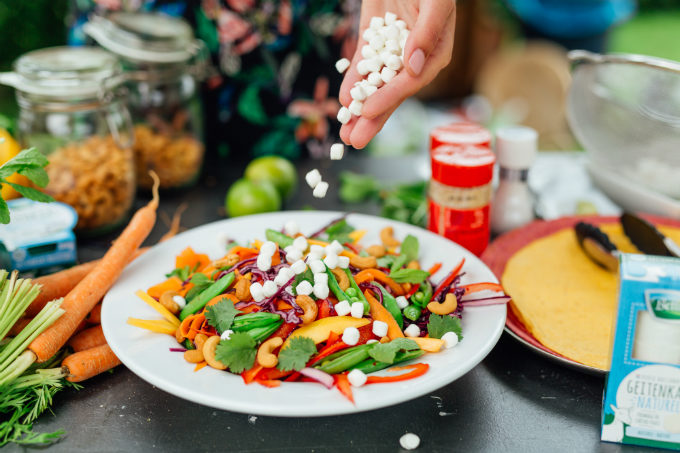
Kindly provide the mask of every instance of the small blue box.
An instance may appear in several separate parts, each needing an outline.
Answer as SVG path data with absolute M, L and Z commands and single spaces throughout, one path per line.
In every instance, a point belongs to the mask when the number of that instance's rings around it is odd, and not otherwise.
M 21 271 L 30 271 L 60 265 L 76 263 L 76 244 L 73 229 L 77 222 L 77 214 L 73 208 L 66 204 L 57 202 L 41 203 L 24 198 L 8 201 L 11 219 L 10 223 L 6 225 L 0 225 L 0 267 L 7 269 L 15 269 Z
M 619 300 L 611 356 L 611 366 L 605 387 L 601 439 L 605 441 L 665 448 L 680 450 L 680 259 L 676 258 L 626 254 L 622 254 L 620 262 L 619 273 Z

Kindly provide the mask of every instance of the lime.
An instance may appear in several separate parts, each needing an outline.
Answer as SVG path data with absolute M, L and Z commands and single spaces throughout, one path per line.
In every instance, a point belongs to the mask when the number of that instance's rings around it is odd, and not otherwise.
M 271 155 L 257 158 L 250 162 L 245 171 L 245 178 L 254 181 L 260 181 L 265 180 L 271 182 L 276 188 L 283 199 L 287 199 L 294 192 L 297 182 L 297 173 L 292 163 L 286 159 L 282 157 Z
M 225 207 L 229 216 L 234 217 L 266 212 L 276 211 L 281 208 L 281 197 L 273 184 L 268 181 L 254 181 L 242 178 L 233 183 L 227 193 L 225 201 Z

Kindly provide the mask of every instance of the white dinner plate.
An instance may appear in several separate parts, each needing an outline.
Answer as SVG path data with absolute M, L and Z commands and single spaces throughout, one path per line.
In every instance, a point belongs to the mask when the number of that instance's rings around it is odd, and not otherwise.
M 218 221 L 182 233 L 154 247 L 127 266 L 119 280 L 103 299 L 102 325 L 105 336 L 113 351 L 128 368 L 144 380 L 171 394 L 190 401 L 220 409 L 251 414 L 291 417 L 296 416 L 324 416 L 360 412 L 397 404 L 429 393 L 456 380 L 479 363 L 491 350 L 499 339 L 505 323 L 506 307 L 502 305 L 465 308 L 462 322 L 464 339 L 455 347 L 435 354 L 427 354 L 417 360 L 431 365 L 428 373 L 416 379 L 403 382 L 370 385 L 353 389 L 355 404 L 350 403 L 337 389 L 328 389 L 317 383 L 284 382 L 279 388 L 267 388 L 255 383 L 246 386 L 240 376 L 206 367 L 194 373 L 194 365 L 186 362 L 181 353 L 168 351 L 178 346 L 173 336 L 154 333 L 126 324 L 127 318 L 160 319 L 160 315 L 134 295 L 135 291 L 149 287 L 164 280 L 164 275 L 173 269 L 175 256 L 188 246 L 215 259 L 225 254 L 224 238 L 228 237 L 239 242 L 264 238 L 265 228 L 280 229 L 287 220 L 295 220 L 307 235 L 343 214 L 338 212 L 287 211 Z M 421 260 L 424 269 L 440 261 L 444 267 L 432 278 L 436 284 L 465 256 L 463 283 L 497 280 L 491 271 L 472 253 L 444 238 L 417 227 L 381 218 L 351 213 L 347 221 L 356 228 L 369 230 L 361 243 L 370 244 L 379 243 L 378 231 L 387 225 L 393 226 L 398 239 L 410 233 L 419 239 Z

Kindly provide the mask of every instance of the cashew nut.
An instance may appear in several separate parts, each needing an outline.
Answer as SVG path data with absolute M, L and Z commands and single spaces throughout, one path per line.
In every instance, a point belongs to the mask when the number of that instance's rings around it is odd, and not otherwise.
M 257 362 L 265 368 L 271 368 L 275 367 L 278 363 L 278 357 L 271 352 L 283 344 L 283 339 L 279 337 L 273 337 L 261 344 L 258 350 L 257 355 Z
M 366 252 L 370 255 L 379 258 L 385 256 L 386 252 L 386 250 L 385 246 L 375 244 L 377 245 L 368 246 L 370 247 L 366 248 Z
M 192 350 L 188 350 L 184 352 L 184 358 L 187 362 L 192 363 L 199 363 L 205 360 L 204 359 L 204 358 L 202 350 L 198 349 L 194 349 Z
M 211 263 L 212 267 L 214 267 L 218 269 L 223 268 L 228 268 L 233 266 L 238 263 L 240 259 L 239 255 L 235 254 L 229 254 L 224 257 Z
M 362 269 L 377 268 L 377 259 L 373 256 L 364 257 L 357 255 L 352 255 L 350 258 L 350 265 L 357 268 Z
M 214 335 L 209 338 L 205 342 L 202 349 L 204 359 L 210 367 L 220 370 L 224 370 L 227 368 L 222 362 L 218 361 L 215 357 L 216 348 L 220 341 L 220 336 Z
M 302 324 L 307 324 L 315 320 L 317 316 L 318 312 L 318 307 L 315 301 L 311 297 L 304 295 L 296 295 L 296 303 L 305 311 L 300 317 Z
M 177 341 L 177 342 L 181 344 L 184 340 L 186 338 L 182 335 L 181 330 L 180 328 L 177 328 L 175 332 L 175 337 Z
M 444 301 L 440 303 L 438 302 L 432 302 L 428 303 L 427 307 L 429 311 L 438 315 L 447 315 L 455 311 L 457 307 L 457 300 L 454 294 L 448 293 L 446 296 Z
M 420 266 L 418 261 L 414 260 L 412 261 L 410 261 L 407 266 L 408 269 L 420 269 Z
M 200 333 L 195 336 L 194 340 L 194 344 L 195 344 L 197 349 L 200 350 L 203 348 L 205 341 L 209 338 L 204 334 Z
M 243 277 L 238 279 L 238 280 L 234 286 L 236 298 L 240 301 L 250 300 L 251 297 L 250 292 L 250 288 L 249 281 Z
M 349 279 L 347 275 L 342 269 L 336 268 L 331 270 L 336 279 L 340 288 L 344 291 L 348 289 L 350 285 Z
M 176 296 L 180 296 L 178 292 L 170 290 L 164 292 L 159 299 L 159 303 L 162 305 L 172 313 L 175 314 L 179 313 L 180 309 L 179 305 L 172 299 Z
M 385 247 L 396 247 L 400 245 L 400 242 L 394 238 L 393 233 L 393 228 L 390 226 L 383 228 L 380 232 L 380 237 L 382 242 Z

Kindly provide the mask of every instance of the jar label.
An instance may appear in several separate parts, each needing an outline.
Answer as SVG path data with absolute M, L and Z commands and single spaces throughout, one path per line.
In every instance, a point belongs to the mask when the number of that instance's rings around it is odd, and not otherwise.
M 489 204 L 479 208 L 467 210 L 454 209 L 441 205 L 431 198 L 429 200 L 429 216 L 428 229 L 457 243 L 478 256 L 487 248 L 490 234 L 489 223 Z
M 443 207 L 461 210 L 469 210 L 481 208 L 488 205 L 490 201 L 492 193 L 492 188 L 490 183 L 483 186 L 466 188 L 448 186 L 432 180 L 429 185 L 428 192 L 429 198 L 435 203 Z

